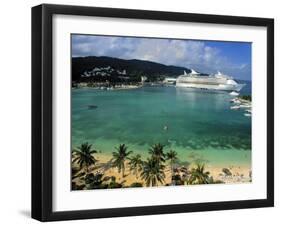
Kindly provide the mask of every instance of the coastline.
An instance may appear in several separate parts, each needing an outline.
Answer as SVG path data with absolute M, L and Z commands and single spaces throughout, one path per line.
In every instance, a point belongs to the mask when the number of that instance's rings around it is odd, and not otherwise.
M 77 85 L 76 87 L 72 87 L 72 89 L 80 89 L 87 88 L 99 90 L 124 90 L 137 89 L 142 87 L 144 85 L 142 84 L 126 84 L 128 85 L 123 84 L 119 85 L 115 85 L 113 86 L 106 83 L 99 84 L 83 83 L 77 83 Z
M 123 92 L 77 92 L 77 95 L 73 95 L 73 102 L 72 141 L 73 149 L 86 142 L 94 145 L 93 149 L 99 152 L 93 155 L 98 161 L 89 167 L 88 171 L 78 169 L 77 165 L 73 164 L 73 190 L 114 188 L 133 187 L 132 184 L 145 187 L 146 183 L 138 175 L 138 179 L 129 169 L 129 161 L 125 160 L 125 177 L 109 162 L 118 145 L 126 144 L 128 151 L 133 151 L 129 158 L 137 154 L 141 155 L 141 160 L 148 162 L 147 158 L 151 158 L 149 150 L 153 144 L 160 144 L 164 146 L 164 153 L 175 151 L 179 160 L 176 167 L 176 173 L 179 179 L 172 179 L 170 160 L 163 161 L 165 178 L 161 184 L 159 179 L 154 186 L 187 185 L 193 184 L 234 183 L 246 183 L 251 182 L 251 121 L 238 111 L 230 111 L 230 105 L 231 95 L 216 95 L 196 93 L 180 93 L 169 87 L 159 88 L 143 87 L 141 92 L 132 92 L 125 96 Z M 198 176 L 195 182 L 190 176 L 196 174 L 192 170 L 198 170 L 197 163 L 204 165 L 204 173 L 208 173 L 209 177 L 203 182 Z M 94 184 L 97 177 L 102 184 Z M 89 87 L 89 90 L 97 88 Z M 90 180 L 84 178 L 90 176 Z M 86 106 L 93 106 L 92 109 Z M 140 172 L 145 172 L 141 168 Z
M 243 164 L 231 165 L 227 164 L 223 165 L 213 165 L 206 163 L 205 166 L 205 170 L 208 171 L 215 181 L 219 181 L 225 184 L 247 183 L 251 182 L 251 165 Z M 103 173 L 103 178 L 114 177 L 116 178 L 116 182 L 128 187 L 134 183 L 141 183 L 145 186 L 145 182 L 141 178 L 139 173 L 138 177 L 129 170 L 129 160 L 125 160 L 125 175 L 123 179 L 121 173 L 118 173 L 118 168 L 109 167 L 105 167 L 112 157 L 110 154 L 98 153 L 94 157 L 98 160 L 97 165 L 90 167 L 88 174 L 93 173 L 93 174 L 101 172 Z M 165 179 L 163 183 L 157 186 L 165 186 L 171 184 L 172 174 L 169 164 L 165 164 Z M 181 173 L 181 169 L 192 169 L 195 165 L 195 163 L 192 163 L 188 166 L 183 164 L 178 166 L 174 168 Z M 78 177 L 71 181 L 75 183 L 79 186 L 84 184 L 84 180 Z M 228 169 L 232 175 L 226 175 L 223 171 L 224 168 Z M 72 163 L 72 168 L 78 168 L 78 164 Z M 81 173 L 84 170 L 80 170 L 77 174 Z

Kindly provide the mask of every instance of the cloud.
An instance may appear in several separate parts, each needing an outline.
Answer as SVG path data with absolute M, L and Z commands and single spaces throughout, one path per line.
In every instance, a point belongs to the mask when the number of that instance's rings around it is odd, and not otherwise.
M 97 56 L 107 56 L 125 59 L 134 59 L 147 60 L 165 64 L 193 68 L 201 72 L 208 73 L 214 73 L 218 70 L 241 78 L 244 76 L 249 76 L 249 69 L 252 66 L 246 63 L 240 64 L 232 63 L 230 59 L 224 55 L 222 51 L 218 48 L 209 46 L 206 42 L 202 41 L 186 40 L 157 39 L 145 38 L 116 37 L 110 36 L 100 36 L 78 35 L 74 35 L 72 38 L 72 56 L 88 56 L 92 55 Z

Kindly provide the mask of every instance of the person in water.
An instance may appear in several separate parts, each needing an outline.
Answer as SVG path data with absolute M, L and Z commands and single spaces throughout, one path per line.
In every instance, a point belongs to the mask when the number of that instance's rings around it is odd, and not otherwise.
M 163 128 L 164 130 L 168 130 L 168 126 L 166 124 Z

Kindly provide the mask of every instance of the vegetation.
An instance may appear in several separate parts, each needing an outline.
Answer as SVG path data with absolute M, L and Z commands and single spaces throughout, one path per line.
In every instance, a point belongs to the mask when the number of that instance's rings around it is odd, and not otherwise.
M 110 189 L 117 188 L 121 188 L 122 186 L 122 184 L 120 183 L 115 182 L 117 181 L 112 181 L 108 184 L 108 188 L 112 188 Z
M 164 147 L 162 144 L 158 143 L 159 144 L 156 144 L 150 147 L 149 152 L 150 155 L 151 153 L 151 158 L 158 164 L 160 164 L 164 162 L 165 162 L 165 158 Z
M 238 97 L 242 98 L 241 99 L 249 101 L 252 101 L 252 99 L 251 95 L 242 95 Z
M 76 149 L 73 150 L 74 157 L 73 161 L 75 164 L 75 162 L 79 164 L 80 168 L 85 168 L 86 173 L 88 173 L 89 169 L 89 166 L 94 165 L 97 161 L 94 156 L 93 154 L 97 153 L 97 151 L 91 148 L 93 146 L 87 143 L 82 143 L 81 146 Z
M 205 171 L 205 165 L 203 164 L 197 164 L 196 168 L 194 168 L 191 170 L 191 174 L 189 179 L 188 180 L 188 184 L 209 184 L 210 182 L 210 173 L 207 171 Z
M 162 184 L 163 184 L 165 178 L 164 169 L 164 165 L 160 164 L 159 163 L 156 158 L 151 158 L 147 159 L 143 164 L 143 170 L 141 174 L 142 179 L 145 180 L 146 184 L 146 186 L 157 186 L 159 182 Z
M 163 184 L 167 185 L 165 186 L 176 185 L 211 184 L 224 183 L 223 181 L 214 179 L 209 172 L 205 170 L 205 164 L 194 162 L 195 166 L 189 169 L 190 165 L 183 165 L 175 167 L 175 164 L 183 164 L 178 161 L 177 153 L 173 149 L 165 153 L 164 150 L 164 145 L 159 143 L 151 146 L 148 151 L 149 155 L 146 161 L 142 160 L 141 155 L 137 154 L 130 156 L 132 153 L 125 144 L 121 144 L 117 147 L 115 147 L 116 151 L 112 153 L 113 158 L 107 164 L 96 164 L 97 161 L 94 155 L 98 152 L 88 143 L 82 143 L 80 146 L 73 150 L 72 163 L 72 190 L 93 189 L 106 189 L 132 187 L 141 187 L 145 186 L 149 187 L 156 186 Z M 126 170 L 129 170 L 135 177 L 137 179 L 130 184 L 125 186 L 126 180 L 121 181 L 114 176 L 106 175 L 105 171 L 115 167 L 118 169 L 118 173 L 122 175 L 122 179 L 124 179 Z M 165 167 L 169 167 L 171 181 L 167 183 L 165 172 Z M 223 167 L 222 171 L 227 177 L 232 175 L 229 169 Z M 128 164 L 128 169 L 126 169 L 126 164 Z M 106 165 L 106 169 L 101 167 Z
M 177 153 L 175 151 L 171 150 L 170 151 L 166 153 L 166 160 L 170 161 L 170 164 L 171 176 L 172 174 L 171 179 L 171 184 L 174 179 L 173 177 L 174 175 L 174 165 L 178 159 L 177 157 Z
M 138 182 L 135 182 L 131 184 L 130 187 L 143 187 L 143 184 Z
M 83 190 L 85 187 L 84 183 L 83 185 L 78 185 L 74 182 L 73 181 L 71 186 L 72 190 Z
M 127 60 L 109 57 L 102 57 L 91 56 L 87 57 L 72 57 L 72 81 L 77 82 L 103 82 L 107 81 L 111 83 L 112 82 L 124 82 L 122 83 L 131 82 L 140 82 L 140 77 L 145 75 L 148 79 L 148 81 L 157 81 L 165 78 L 162 76 L 177 76 L 183 73 L 183 71 L 190 72 L 188 68 L 173 66 L 168 66 L 161 64 L 153 62 L 140 60 Z M 127 81 L 120 79 L 117 74 L 113 72 L 108 76 L 95 76 L 87 78 L 82 78 L 81 76 L 85 71 L 89 71 L 96 67 L 102 68 L 103 67 L 107 67 L 109 66 L 117 70 L 121 71 L 125 69 L 129 78 Z
M 172 185 L 184 185 L 184 180 L 181 176 L 180 174 L 176 174 L 172 175 L 171 181 L 172 179 Z
M 125 160 L 129 159 L 128 156 L 133 152 L 131 151 L 127 151 L 128 147 L 124 144 L 120 144 L 119 146 L 115 148 L 117 151 L 118 152 L 113 152 L 113 166 L 118 168 L 118 170 L 119 174 L 122 170 L 122 178 L 124 178 L 125 170 Z
M 86 175 L 85 180 L 86 188 L 89 189 L 108 188 L 107 187 L 106 185 L 103 185 L 103 179 L 102 181 L 103 174 L 102 174 L 98 172 L 95 174 L 91 173 L 91 174 Z
M 130 165 L 130 171 L 133 171 L 134 175 L 136 175 L 137 180 L 138 179 L 138 175 L 140 171 L 141 173 L 143 166 L 143 161 L 141 159 L 141 155 L 138 154 L 130 158 L 129 167 Z

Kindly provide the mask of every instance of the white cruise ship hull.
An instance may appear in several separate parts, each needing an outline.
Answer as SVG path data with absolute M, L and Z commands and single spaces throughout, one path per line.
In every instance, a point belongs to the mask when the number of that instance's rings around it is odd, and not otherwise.
M 228 84 L 220 84 L 216 85 L 204 84 L 184 83 L 178 83 L 177 81 L 176 86 L 177 87 L 189 88 L 202 89 L 210 90 L 227 91 L 235 91 L 239 92 L 245 85 L 246 84 L 232 84 L 234 85 Z
M 184 74 L 179 76 L 176 81 L 176 87 L 190 88 L 197 89 L 211 90 L 220 91 L 230 91 L 228 92 L 234 91 L 238 92 L 246 85 L 244 84 L 240 84 L 235 81 L 232 77 L 219 73 L 215 75 L 203 76 L 199 73 L 191 69 L 191 73 L 188 74 L 187 75 L 185 71 Z

